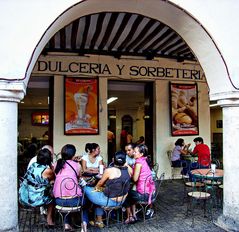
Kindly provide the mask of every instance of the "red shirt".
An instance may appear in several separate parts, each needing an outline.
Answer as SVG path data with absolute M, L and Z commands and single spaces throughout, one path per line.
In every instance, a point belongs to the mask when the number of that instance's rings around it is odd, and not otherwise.
M 198 156 L 198 163 L 201 165 L 205 166 L 209 166 L 210 164 L 210 151 L 209 147 L 205 144 L 200 144 L 196 145 L 193 151 L 193 154 L 197 154 Z

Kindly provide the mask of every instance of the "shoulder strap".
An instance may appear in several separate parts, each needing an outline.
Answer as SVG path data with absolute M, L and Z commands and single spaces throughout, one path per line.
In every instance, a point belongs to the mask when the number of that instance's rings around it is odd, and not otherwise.
M 78 178 L 77 172 L 76 171 L 72 166 L 71 164 L 66 161 L 65 161 L 73 170 L 74 171 L 77 178 Z

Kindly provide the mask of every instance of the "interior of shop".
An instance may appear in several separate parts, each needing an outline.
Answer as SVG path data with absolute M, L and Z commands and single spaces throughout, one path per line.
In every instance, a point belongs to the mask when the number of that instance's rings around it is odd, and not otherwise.
M 109 80 L 108 83 L 108 93 L 107 100 L 114 99 L 112 102 L 107 102 L 108 114 L 108 128 L 115 134 L 114 147 L 114 151 L 119 150 L 120 148 L 120 133 L 125 126 L 129 126 L 129 130 L 133 137 L 132 142 L 137 142 L 142 135 L 145 139 L 145 142 L 153 152 L 153 139 L 150 139 L 150 130 L 146 130 L 145 128 L 150 128 L 153 120 L 153 113 L 151 114 L 152 120 L 150 120 L 149 112 L 153 110 L 149 103 L 149 99 L 147 95 L 146 87 L 150 86 L 150 82 L 121 81 Z M 46 144 L 52 144 L 52 130 L 50 126 L 53 115 L 50 109 L 51 99 L 53 98 L 53 94 L 50 89 L 51 78 L 46 76 L 44 77 L 32 76 L 29 83 L 26 96 L 19 105 L 18 122 L 18 130 L 19 134 L 18 139 L 22 147 L 19 152 L 23 152 L 31 142 L 32 138 L 36 138 L 38 147 L 40 147 Z M 222 161 L 222 149 L 223 128 L 221 108 L 211 103 L 210 106 L 211 128 L 211 148 L 212 156 Z M 153 88 L 150 91 L 150 96 L 153 97 Z

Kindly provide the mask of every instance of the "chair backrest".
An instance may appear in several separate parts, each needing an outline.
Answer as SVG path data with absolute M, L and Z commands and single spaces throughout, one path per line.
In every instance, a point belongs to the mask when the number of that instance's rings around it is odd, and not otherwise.
M 211 162 L 211 164 L 216 164 L 216 168 L 220 169 L 221 168 L 221 164 L 219 160 L 214 158 L 213 158 Z
M 172 165 L 172 159 L 171 161 L 172 154 L 172 150 L 168 150 L 167 153 L 168 159 L 170 163 L 171 167 Z
M 157 163 L 156 162 L 153 166 L 153 170 L 156 174 L 157 175 L 159 167 L 159 164 Z
M 130 179 L 127 179 L 129 180 L 125 180 L 124 183 L 123 181 L 121 187 L 119 192 L 120 192 L 118 196 L 117 195 L 116 200 L 119 204 L 120 202 L 119 206 L 123 206 L 121 205 L 123 204 L 125 200 L 126 199 L 121 197 L 125 195 L 124 193 L 129 191 L 130 185 Z M 114 188 L 113 186 L 110 186 L 106 189 L 108 189 L 107 193 L 104 192 L 104 193 L 108 198 L 105 206 L 102 207 L 107 207 L 109 199 L 110 199 L 110 196 Z
M 67 177 L 63 179 L 60 184 L 60 192 L 61 198 L 69 197 L 69 196 L 65 196 L 66 191 L 67 192 L 70 193 L 70 198 L 71 197 L 74 198 L 78 197 L 79 199 L 79 206 L 84 200 L 84 192 L 79 185 L 74 179 L 70 177 Z M 80 198 L 81 197 L 83 198 Z
M 162 173 L 159 178 L 159 180 L 158 178 L 155 182 L 155 193 L 153 195 L 152 201 L 155 201 L 157 199 L 161 185 L 165 177 L 165 173 Z

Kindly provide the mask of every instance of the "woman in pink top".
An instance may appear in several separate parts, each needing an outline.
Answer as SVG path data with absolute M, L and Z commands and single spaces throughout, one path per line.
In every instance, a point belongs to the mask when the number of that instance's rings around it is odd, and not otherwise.
M 76 150 L 75 146 L 71 144 L 67 144 L 62 148 L 61 153 L 61 159 L 59 159 L 55 165 L 55 173 L 56 177 L 53 189 L 53 194 L 55 198 L 55 204 L 62 206 L 68 206 L 72 207 L 76 206 L 81 205 L 82 201 L 82 191 L 79 185 L 79 180 L 81 172 L 81 168 L 78 162 L 74 161 L 75 157 Z M 83 211 L 83 221 L 82 226 L 86 229 L 83 231 L 86 231 L 88 220 L 87 213 Z M 65 226 L 65 230 L 69 230 L 72 229 L 70 225 L 70 217 L 67 215 L 64 222 Z
M 131 223 L 136 221 L 137 220 L 135 207 L 135 203 L 138 201 L 143 201 L 147 200 L 150 205 L 152 195 L 155 189 L 155 187 L 152 176 L 152 172 L 150 168 L 149 161 L 147 157 L 148 155 L 148 150 L 147 146 L 143 144 L 140 144 L 135 147 L 134 151 L 135 165 L 133 171 L 132 181 L 136 183 L 136 188 L 134 191 L 133 189 L 129 192 L 125 206 L 126 206 L 127 212 L 127 218 L 125 222 L 126 224 Z

